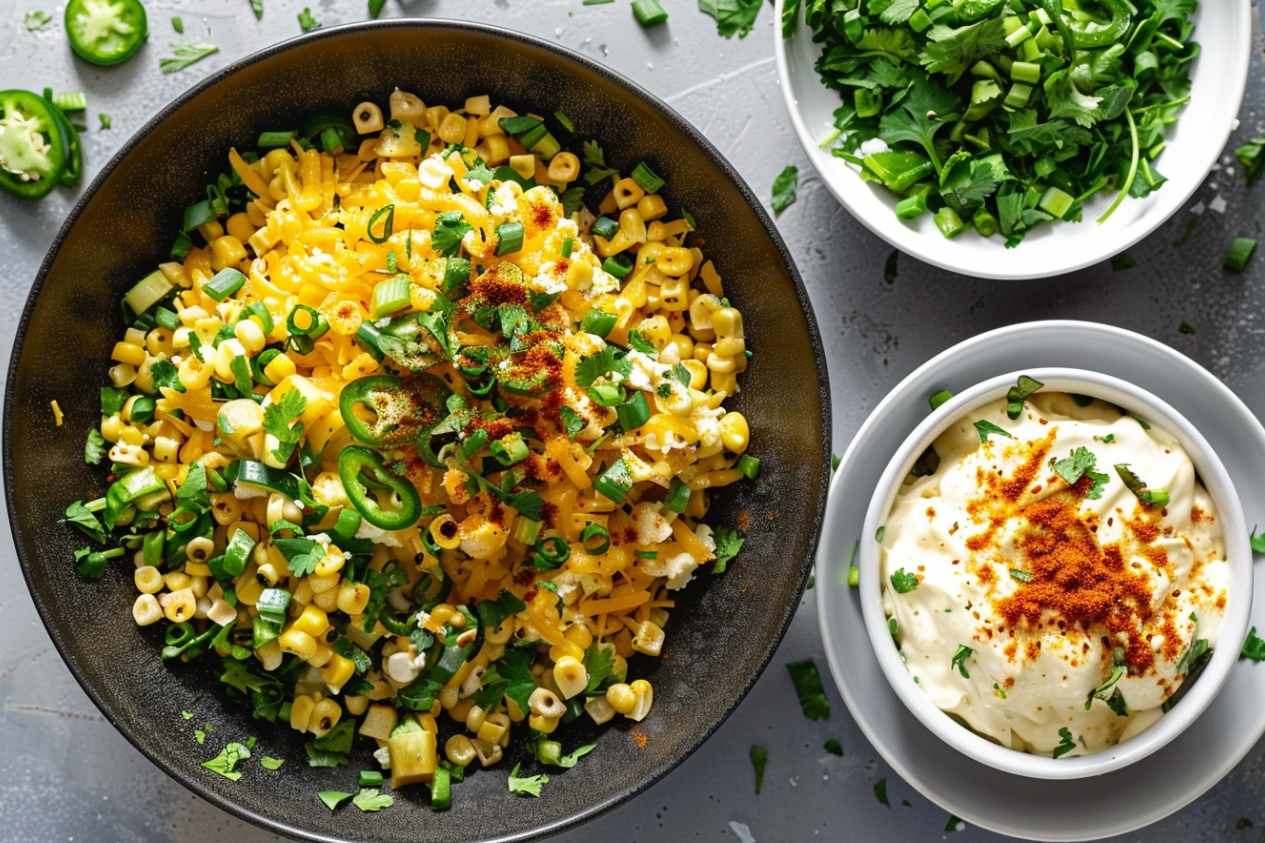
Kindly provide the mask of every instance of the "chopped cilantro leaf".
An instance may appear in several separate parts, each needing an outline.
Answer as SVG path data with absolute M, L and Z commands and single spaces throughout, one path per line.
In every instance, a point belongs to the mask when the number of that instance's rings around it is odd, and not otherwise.
M 1258 637 L 1256 627 L 1254 626 L 1250 629 L 1241 651 L 1241 657 L 1258 662 L 1265 661 L 1265 641 Z
M 886 790 L 886 777 L 880 779 L 874 784 L 873 789 L 874 794 L 877 800 L 883 805 L 890 808 L 891 806 Z
M 288 568 L 293 575 L 299 577 L 307 576 L 312 573 L 325 555 L 325 548 L 321 543 L 315 540 L 306 538 L 291 538 L 285 539 L 277 538 L 272 540 L 272 545 L 286 558 Z
M 581 757 L 588 754 L 596 748 L 596 744 L 587 744 L 579 747 L 567 754 L 560 757 L 556 765 L 565 768 L 573 768 Z
M 180 71 L 201 60 L 215 53 L 219 52 L 219 48 L 209 44 L 178 41 L 173 46 L 174 57 L 160 59 L 160 70 L 164 73 L 172 73 Z
M 298 22 L 301 28 L 302 32 L 308 32 L 320 27 L 321 25 L 311 14 L 310 8 L 306 7 L 298 14 Z
M 617 375 L 623 380 L 631 374 L 633 364 L 613 346 L 607 345 L 601 352 L 581 358 L 576 366 L 575 377 L 576 382 L 579 386 L 587 388 L 600 378 L 613 374 Z
M 339 806 L 354 796 L 351 793 L 338 791 L 322 791 L 317 794 L 323 803 L 332 811 L 336 810 Z
M 363 812 L 374 812 L 393 805 L 395 801 L 391 795 L 383 794 L 376 788 L 362 788 L 353 798 L 353 804 Z
M 772 198 L 771 205 L 776 217 L 796 201 L 796 193 L 799 181 L 799 172 L 796 166 L 791 165 L 784 168 L 775 179 L 772 186 Z
M 202 763 L 202 766 L 231 780 L 236 781 L 241 778 L 242 772 L 235 769 L 238 763 L 251 757 L 251 751 L 244 743 L 231 742 L 216 757 Z
M 717 33 L 727 39 L 736 34 L 743 39 L 751 32 L 763 4 L 760 0 L 698 0 L 698 10 L 716 19 Z
M 284 760 L 267 756 L 260 757 L 260 765 L 269 770 L 277 770 L 284 764 Z
M 1053 749 L 1052 758 L 1058 758 L 1068 753 L 1076 748 L 1076 744 L 1068 728 L 1063 726 L 1058 732 L 1061 742 Z
M 914 590 L 919 586 L 919 581 L 916 575 L 911 573 L 907 573 L 904 568 L 900 568 L 889 577 L 894 590 L 898 593 L 904 594 Z
M 764 747 L 757 745 L 752 745 L 749 755 L 755 774 L 755 793 L 759 794 L 761 790 L 764 774 L 767 762 L 767 752 Z
M 69 506 L 65 512 L 64 522 L 71 524 L 79 529 L 90 538 L 99 543 L 106 542 L 105 530 L 96 516 L 82 501 L 76 501 Z
M 818 670 L 813 660 L 809 658 L 798 662 L 788 663 L 787 666 L 804 714 L 811 720 L 828 719 L 830 715 L 830 706 L 826 696 Z
M 1054 471 L 1068 484 L 1074 486 L 1084 477 L 1089 477 L 1092 482 L 1086 496 L 1092 500 L 1102 499 L 1103 487 L 1109 480 L 1108 475 L 1094 471 L 1097 456 L 1082 446 L 1077 448 L 1067 458 L 1056 461 L 1053 465 Z
M 508 788 L 510 793 L 521 796 L 539 797 L 544 784 L 549 781 L 548 775 L 544 774 L 520 778 L 518 774 L 521 767 L 521 761 L 515 765 L 508 778 Z
M 96 428 L 89 430 L 86 441 L 84 454 L 85 462 L 89 464 L 99 464 L 104 457 L 108 449 L 105 439 Z
M 723 526 L 717 528 L 714 534 L 715 546 L 715 561 L 711 570 L 712 574 L 720 574 L 726 570 L 728 562 L 736 556 L 745 542 L 745 538 L 740 536 L 736 531 Z
M 823 748 L 828 753 L 838 756 L 844 756 L 844 751 L 841 742 L 837 739 L 832 738 L 826 741 Z
M 1256 553 L 1265 554 L 1265 534 L 1259 534 L 1258 536 L 1255 525 L 1250 537 L 1250 542 L 1252 550 Z
M 969 679 L 970 675 L 965 664 L 966 660 L 973 655 L 974 650 L 966 645 L 959 645 L 955 651 L 951 659 L 951 666 L 957 669 L 962 677 Z
M 273 458 L 279 463 L 286 463 L 289 459 L 302 437 L 304 430 L 302 425 L 290 426 L 307 409 L 307 402 L 303 395 L 294 387 L 285 392 L 277 403 L 269 405 L 265 408 L 263 426 L 266 434 L 276 439 L 277 444 L 271 451 Z
M 986 443 L 989 435 L 999 435 L 1013 439 L 1015 438 L 1012 434 L 993 423 L 985 420 L 975 421 L 974 426 L 979 436 L 981 444 Z
M 29 31 L 39 30 L 54 19 L 42 10 L 36 10 L 25 14 L 24 21 L 25 28 Z
M 592 644 L 585 653 L 584 662 L 588 677 L 588 683 L 586 687 L 586 696 L 593 696 L 602 695 L 605 691 L 605 686 L 612 683 L 607 681 L 614 666 L 614 652 L 613 648 Z

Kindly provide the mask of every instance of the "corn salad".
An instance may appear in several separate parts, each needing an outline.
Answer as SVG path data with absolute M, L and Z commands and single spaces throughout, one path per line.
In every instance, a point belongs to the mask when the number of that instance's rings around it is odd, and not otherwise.
M 496 765 L 517 728 L 543 765 L 561 762 L 555 729 L 577 717 L 642 720 L 653 710 L 654 690 L 629 659 L 663 656 L 673 595 L 707 562 L 718 573 L 742 542 L 735 532 L 703 524 L 711 490 L 757 476 L 746 419 L 724 407 L 748 361 L 741 313 L 727 300 L 718 271 L 690 241 L 692 218 L 670 215 L 658 176 L 643 162 L 627 178 L 606 167 L 600 148 L 586 143 L 585 160 L 562 148 L 546 121 L 473 97 L 456 111 L 396 90 L 386 115 L 372 102 L 298 132 L 264 133 L 261 154 L 229 152 L 231 168 L 187 214 L 177 260 L 163 264 L 124 297 L 134 322 L 114 348 L 100 429 L 115 475 L 106 497 L 72 506 L 69 521 L 109 532 L 135 557 L 135 623 L 166 626 L 163 658 L 188 660 L 212 651 L 223 660 L 223 682 L 259 716 L 308 734 L 309 754 L 345 759 L 355 734 L 375 740 L 394 787 L 425 781 L 437 808 L 447 807 L 449 783 L 468 765 Z

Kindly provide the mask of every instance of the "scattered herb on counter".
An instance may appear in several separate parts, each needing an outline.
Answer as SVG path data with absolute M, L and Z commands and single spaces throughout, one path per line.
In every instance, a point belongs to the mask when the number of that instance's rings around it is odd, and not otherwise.
M 1192 335 L 1196 333 L 1196 330 L 1194 326 L 1184 321 L 1179 326 L 1179 333 Z
M 192 712 L 186 711 L 181 711 L 181 717 L 185 720 L 191 720 L 195 716 Z
M 610 4 L 615 2 L 615 0 L 583 0 L 582 5 L 599 5 Z
M 793 165 L 784 168 L 775 179 L 772 186 L 772 197 L 771 206 L 776 216 L 780 216 L 782 212 L 796 201 L 796 192 L 799 180 L 798 168 Z
M 218 756 L 202 763 L 202 766 L 231 780 L 236 781 L 241 778 L 243 772 L 236 770 L 237 764 L 251 757 L 251 751 L 245 744 L 233 742 L 225 746 Z
M 804 12 L 807 25 L 824 50 L 816 65 L 825 85 L 841 93 L 831 152 L 860 168 L 863 180 L 881 183 L 898 197 L 897 216 L 907 220 L 932 212 L 943 235 L 952 238 L 972 226 L 984 237 L 1000 232 L 1009 248 L 1018 244 L 1032 227 L 1055 220 L 1081 221 L 1084 203 L 1096 195 L 1116 194 L 1099 223 L 1109 218 L 1126 196 L 1143 199 L 1167 180 L 1153 165 L 1163 148 L 1165 134 L 1189 99 L 1189 65 L 1200 52 L 1191 39 L 1196 0 L 1141 0 L 1134 6 L 1114 0 L 1105 4 L 1111 20 L 1102 22 L 1071 5 L 985 1 L 920 4 L 911 0 L 878 0 L 863 4 L 808 3 Z M 796 9 L 784 7 L 783 36 L 794 36 Z
M 1010 387 L 1007 396 L 1007 416 L 1012 420 L 1017 420 L 1022 413 L 1025 401 L 1033 394 L 1043 388 L 1044 384 L 1027 375 L 1020 375 L 1015 386 Z
M 761 0 L 698 0 L 699 11 L 709 15 L 716 20 L 718 34 L 728 39 L 737 34 L 743 39 L 750 33 L 762 6 Z
M 632 9 L 635 19 L 644 29 L 664 23 L 668 20 L 668 13 L 657 0 L 633 0 Z
M 1223 263 L 1223 268 L 1229 271 L 1240 273 L 1244 270 L 1252 257 L 1258 244 L 1257 240 L 1253 238 L 1239 237 L 1234 240 L 1227 251 Z
M 204 744 L 205 739 L 207 734 L 205 730 L 201 729 L 194 729 L 194 735 L 196 743 L 200 745 Z
M 757 745 L 752 745 L 749 755 L 755 774 L 755 793 L 758 795 L 761 791 L 764 774 L 767 762 L 767 752 L 764 747 Z
M 1252 533 L 1250 537 L 1250 542 L 1252 550 L 1256 553 L 1265 554 L 1265 533 L 1258 535 L 1256 531 L 1256 526 L 1254 525 Z
M 376 788 L 361 788 L 353 798 L 353 804 L 363 812 L 375 812 L 393 805 L 395 801 L 391 795 L 383 794 Z
M 931 409 L 935 410 L 948 401 L 954 396 L 950 390 L 941 390 L 933 395 L 928 399 Z
M 894 249 L 886 259 L 884 270 L 884 279 L 886 283 L 891 284 L 897 279 L 899 251 Z
M 1119 272 L 1134 268 L 1137 264 L 1128 254 L 1120 254 L 1111 259 L 1110 264 L 1113 271 Z
M 100 128 L 102 131 L 111 129 L 112 125 L 112 121 L 110 116 L 103 113 L 99 113 Z
M 385 7 L 386 0 L 369 0 L 368 5 L 368 11 L 372 19 L 377 19 Z
M 168 74 L 178 72 L 215 53 L 219 52 L 219 48 L 211 44 L 180 41 L 173 45 L 173 57 L 160 59 L 159 65 L 162 72 Z
M 904 594 L 914 590 L 918 587 L 919 581 L 916 575 L 911 573 L 907 573 L 904 568 L 901 568 L 889 576 L 893 589 L 898 593 Z
M 1198 224 L 1200 217 L 1194 215 L 1188 222 L 1186 227 L 1181 235 L 1173 243 L 1174 248 L 1181 248 L 1188 240 L 1193 233 Z
M 260 765 L 269 770 L 277 770 L 284 764 L 284 760 L 267 756 L 260 757 Z
M 264 0 L 249 0 L 252 11 L 257 20 L 262 20 L 264 12 Z
M 886 790 L 886 778 L 884 777 L 877 781 L 873 787 L 874 795 L 881 804 L 887 807 L 891 807 Z
M 35 31 L 41 29 L 53 20 L 51 16 L 41 10 L 36 10 L 25 14 L 24 21 L 25 28 L 29 31 Z
M 184 34 L 184 26 L 182 18 L 179 16 L 173 16 L 171 19 L 171 24 L 174 31 L 178 34 Z
M 787 668 L 795 688 L 803 712 L 810 720 L 828 719 L 830 715 L 830 708 L 818 670 L 813 660 L 809 658 L 798 662 L 788 663 Z
M 1061 741 L 1054 749 L 1052 753 L 1052 758 L 1058 758 L 1068 753 L 1076 748 L 1076 744 L 1072 737 L 1070 730 L 1066 727 L 1061 727 L 1058 732 Z
M 970 675 L 965 664 L 966 660 L 973 655 L 974 649 L 964 645 L 958 645 L 951 659 L 951 666 L 957 669 L 962 677 L 969 679 Z
M 727 569 L 727 565 L 737 554 L 745 542 L 745 538 L 740 536 L 737 531 L 726 527 L 719 527 L 714 531 L 715 551 L 715 560 L 711 570 L 711 574 L 721 574 Z
M 954 815 L 950 815 L 944 828 L 944 832 L 955 832 L 963 830 L 966 825 L 964 821 Z
M 508 788 L 510 793 L 521 796 L 540 797 L 543 785 L 549 781 L 549 776 L 545 774 L 538 774 L 533 776 L 520 778 L 518 774 L 521 767 L 521 761 L 515 765 L 508 778 Z
M 829 753 L 838 756 L 844 756 L 844 751 L 841 742 L 837 739 L 830 739 L 825 742 L 823 749 Z
M 306 7 L 298 14 L 298 22 L 303 32 L 308 32 L 320 27 L 321 25 L 311 14 L 310 8 Z
M 1244 168 L 1245 175 L 1248 187 L 1253 187 L 1265 171 L 1265 144 L 1265 137 L 1257 137 L 1235 149 L 1236 158 Z
M 1015 438 L 1012 434 L 993 423 L 985 420 L 975 421 L 974 426 L 979 436 L 981 444 L 986 443 L 989 435 L 999 435 L 1013 439 Z
M 1241 657 L 1258 662 L 1265 661 L 1265 641 L 1258 637 L 1256 628 L 1254 625 L 1249 632 L 1241 650 Z
M 1009 570 L 1009 576 L 1018 582 L 1025 583 L 1032 581 L 1034 575 L 1030 572 L 1019 569 L 1011 568 Z

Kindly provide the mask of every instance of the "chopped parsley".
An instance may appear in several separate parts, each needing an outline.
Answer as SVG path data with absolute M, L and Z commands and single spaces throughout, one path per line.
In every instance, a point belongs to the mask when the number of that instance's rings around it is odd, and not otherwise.
M 919 580 L 915 574 L 906 572 L 903 567 L 891 574 L 890 579 L 893 589 L 898 593 L 903 594 L 908 593 L 916 589 L 919 584 Z
M 25 14 L 24 21 L 25 28 L 29 31 L 33 31 L 38 30 L 45 26 L 54 19 L 42 10 L 36 10 Z
M 823 748 L 828 753 L 838 756 L 844 756 L 844 751 L 841 742 L 837 739 L 832 738 L 826 741 Z
M 576 383 L 580 386 L 587 388 L 599 379 L 613 374 L 618 375 L 620 380 L 626 379 L 632 372 L 632 363 L 612 345 L 607 345 L 604 349 L 596 354 L 582 357 L 576 365 L 575 376 Z
M 241 778 L 243 772 L 236 770 L 237 764 L 251 757 L 251 751 L 244 743 L 231 742 L 214 758 L 204 762 L 200 765 L 229 779 L 235 781 Z
M 100 129 L 103 131 L 108 130 L 112 128 L 112 121 L 110 116 L 104 113 L 99 113 Z
M 518 774 L 521 767 L 521 761 L 515 765 L 508 778 L 508 788 L 510 793 L 519 796 L 525 796 L 540 797 L 543 786 L 549 781 L 549 776 L 545 774 L 540 774 L 528 777 L 519 777 Z
M 1258 553 L 1265 554 L 1265 534 L 1258 534 L 1256 530 L 1255 524 L 1250 538 L 1250 542 L 1253 552 Z
M 193 713 L 186 710 L 182 710 L 181 717 L 185 720 L 191 720 L 195 716 Z
M 588 676 L 588 681 L 585 692 L 587 696 L 596 696 L 604 693 L 608 678 L 614 666 L 615 651 L 609 647 L 604 647 L 594 644 L 586 651 L 583 663 Z
M 745 542 L 745 538 L 740 536 L 735 530 L 723 526 L 717 528 L 714 533 L 715 547 L 715 561 L 710 572 L 714 574 L 719 574 L 725 571 L 729 562 L 736 556 Z
M 966 660 L 972 656 L 974 652 L 973 648 L 963 645 L 958 645 L 951 659 L 951 666 L 957 669 L 962 677 L 969 679 L 970 675 L 965 664 Z
M 1179 324 L 1179 333 L 1192 335 L 1196 333 L 1195 327 L 1184 321 Z
M 749 755 L 755 774 L 755 792 L 758 796 L 761 790 L 764 774 L 767 762 L 767 752 L 764 747 L 757 745 L 752 745 Z
M 1261 639 L 1257 634 L 1257 630 L 1254 625 L 1249 631 L 1245 642 L 1241 650 L 1241 657 L 1258 662 L 1265 661 L 1265 640 Z
M 607 178 L 618 175 L 618 171 L 607 167 L 605 161 L 604 152 L 596 141 L 589 140 L 582 143 L 583 156 L 585 164 L 591 169 L 585 174 L 585 181 L 590 185 L 594 185 Z
M 771 206 L 776 216 L 780 216 L 782 212 L 796 201 L 796 193 L 799 181 L 799 172 L 796 166 L 792 165 L 784 168 L 775 179 L 772 186 L 772 195 Z
M 219 51 L 217 46 L 204 43 L 195 43 L 184 41 L 178 41 L 173 46 L 174 57 L 160 59 L 160 71 L 168 74 L 180 71 L 199 61 Z
M 751 31 L 762 6 L 761 0 L 698 0 L 698 10 L 716 19 L 717 33 L 728 39 L 735 34 L 744 39 Z
M 304 430 L 302 425 L 292 426 L 292 422 L 300 416 L 307 408 L 307 401 L 297 389 L 292 388 L 282 395 L 279 402 L 267 406 L 264 411 L 263 427 L 266 434 L 276 439 L 278 444 L 272 449 L 271 454 L 276 461 L 283 464 L 287 462 L 303 435 Z
M 1108 475 L 1094 471 L 1096 463 L 1096 455 L 1082 446 L 1075 449 L 1067 458 L 1054 462 L 1053 469 L 1068 484 L 1074 486 L 1084 477 L 1089 477 L 1092 482 L 1086 494 L 1087 498 L 1093 500 L 1101 499 L 1104 485 L 1110 480 Z
M 1052 753 L 1052 758 L 1058 758 L 1068 753 L 1076 748 L 1076 744 L 1068 728 L 1064 727 L 1059 729 L 1058 733 L 1061 741 L 1054 749 Z
M 989 435 L 999 435 L 1013 439 L 1015 438 L 1012 434 L 993 423 L 985 420 L 975 421 L 974 426 L 979 436 L 981 444 L 986 443 Z
M 556 765 L 565 768 L 573 768 L 580 758 L 594 750 L 597 744 L 587 744 L 579 747 L 568 754 L 560 756 Z
M 787 668 L 795 688 L 804 715 L 812 720 L 828 719 L 830 715 L 830 708 L 818 670 L 813 660 L 809 658 L 798 662 L 787 663 Z
M 303 32 L 308 32 L 320 27 L 321 25 L 311 14 L 310 8 L 306 7 L 298 14 L 298 22 Z
M 874 794 L 879 803 L 887 807 L 891 808 L 886 789 L 886 779 L 885 777 L 878 780 L 873 787 Z
M 466 222 L 460 211 L 447 211 L 439 214 L 432 235 L 431 243 L 433 248 L 445 257 L 455 257 L 460 248 L 465 234 L 474 230 L 473 226 Z
M 319 542 L 313 539 L 303 538 L 273 538 L 272 545 L 285 557 L 290 573 L 297 577 L 307 576 L 312 573 L 325 555 L 325 547 Z
M 1009 389 L 1007 396 L 1007 416 L 1012 420 L 1017 420 L 1023 411 L 1024 402 L 1033 394 L 1045 385 L 1027 375 L 1021 375 L 1018 379 L 1017 384 Z

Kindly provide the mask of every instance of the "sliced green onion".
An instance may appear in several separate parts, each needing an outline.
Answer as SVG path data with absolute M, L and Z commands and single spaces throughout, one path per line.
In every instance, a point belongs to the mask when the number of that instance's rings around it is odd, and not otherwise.
M 595 384 L 589 388 L 589 394 L 593 401 L 603 407 L 611 407 L 620 404 L 623 400 L 623 391 L 620 387 L 610 384 Z
M 383 783 L 383 776 L 381 772 L 369 770 L 363 770 L 359 772 L 358 785 L 361 787 L 380 787 Z
M 156 409 L 156 403 L 154 399 L 145 395 L 140 395 L 132 403 L 129 413 L 131 423 L 147 423 L 153 420 Z
M 507 134 L 513 136 L 521 135 L 543 125 L 541 121 L 535 118 L 527 116 L 516 116 L 499 119 L 498 123 L 499 127 Z
M 632 179 L 648 194 L 655 194 L 666 182 L 652 171 L 643 160 L 637 164 L 631 175 Z M 656 6 L 658 6 L 657 0 L 648 0 Z M 666 19 L 666 12 L 663 17 Z
M 1233 241 L 1225 256 L 1223 263 L 1224 269 L 1237 273 L 1243 271 L 1251 258 L 1258 244 L 1257 239 L 1241 237 Z
M 222 301 L 234 294 L 243 286 L 246 280 L 245 276 L 239 271 L 230 267 L 222 270 L 213 277 L 210 281 L 203 285 L 202 291 L 213 299 L 218 302 Z
M 588 524 L 581 533 L 581 541 L 587 553 L 594 556 L 603 554 L 609 550 L 611 543 L 609 534 L 605 527 L 595 524 Z
M 599 492 L 617 504 L 622 504 L 627 492 L 632 489 L 633 483 L 630 472 L 625 462 L 620 458 L 598 475 L 593 482 L 594 488 Z
M 63 92 L 55 95 L 52 99 L 53 104 L 58 108 L 64 112 L 68 112 L 85 110 L 87 106 L 86 95 L 82 92 Z
M 643 27 L 649 27 L 661 24 L 668 20 L 668 14 L 657 0 L 634 0 L 632 7 L 633 13 L 638 23 Z
M 291 593 L 285 589 L 277 588 L 265 588 L 258 597 L 255 608 L 259 615 L 267 617 L 272 620 L 284 622 L 287 610 L 292 598 Z
M 271 334 L 275 326 L 271 313 L 267 307 L 263 302 L 257 301 L 248 305 L 242 312 L 238 320 L 239 322 L 253 315 L 257 318 L 265 336 L 266 337 Z
M 471 269 L 470 259 L 460 257 L 450 257 L 446 259 L 444 276 L 442 284 L 443 292 L 449 293 L 468 281 Z
M 948 390 L 941 390 L 929 398 L 929 404 L 933 410 L 937 409 L 952 398 L 952 392 Z
M 529 449 L 521 435 L 513 434 L 494 441 L 489 445 L 489 450 L 495 460 L 503 466 L 508 467 L 516 464 L 526 458 L 529 454 Z
M 192 248 L 192 241 L 184 231 L 179 231 L 170 251 L 170 257 L 174 260 L 178 260 L 183 261 L 188 255 Z
M 210 200 L 203 200 L 186 208 L 183 215 L 183 223 L 182 230 L 187 232 L 197 228 L 207 223 L 215 221 L 216 215 Z
M 934 222 L 937 228 L 947 240 L 960 234 L 966 229 L 960 217 L 951 207 L 945 206 L 935 213 Z
M 600 236 L 609 240 L 619 231 L 619 223 L 615 220 L 604 216 L 596 219 L 591 227 L 591 232 L 595 235 Z
M 329 329 L 329 323 L 325 316 L 313 308 L 301 304 L 295 306 L 290 312 L 287 318 L 287 332 L 293 336 L 302 336 L 314 341 L 323 336 Z M 304 324 L 300 325 L 300 319 Z
M 687 483 L 681 481 L 679 477 L 674 476 L 670 483 L 664 503 L 665 509 L 679 514 L 684 512 L 690 500 L 691 491 Z
M 737 469 L 747 478 L 753 480 L 758 478 L 760 470 L 760 460 L 747 454 L 743 454 L 738 460 L 736 464 Z
M 524 235 L 524 228 L 521 222 L 506 222 L 497 226 L 496 232 L 497 238 L 496 256 L 502 256 L 520 251 L 523 245 Z
M 296 130 L 289 131 L 266 131 L 261 133 L 256 146 L 263 149 L 289 147 L 291 141 L 297 134 Z
M 254 381 L 269 388 L 277 385 L 265 373 L 265 369 L 275 358 L 281 354 L 281 350 L 277 348 L 268 348 L 249 360 Z
M 651 560 L 656 559 L 658 555 L 657 551 L 635 551 L 635 558 Z
M 591 308 L 583 318 L 580 326 L 584 332 L 604 338 L 610 333 L 618 320 L 618 315 L 604 311 L 598 308 Z
M 342 509 L 332 530 L 335 535 L 344 540 L 351 539 L 360 528 L 363 518 L 355 509 L 350 507 Z
M 563 239 L 560 253 L 563 258 L 570 258 L 573 251 L 574 242 L 572 237 L 567 236 Z
M 383 207 L 373 214 L 368 223 L 366 233 L 371 241 L 379 244 L 384 243 L 393 235 L 394 205 L 390 204 Z M 382 228 L 382 234 L 380 238 L 374 234 L 374 226 L 385 216 Z
M 377 320 L 409 306 L 410 302 L 410 289 L 409 276 L 401 274 L 380 282 L 374 287 L 370 304 L 370 319 Z
M 553 535 L 541 540 L 535 547 L 537 555 L 536 566 L 538 570 L 551 570 L 559 567 L 569 559 L 571 551 L 568 543 L 561 536 Z M 547 566 L 542 568 L 542 563 Z
M 537 541 L 544 523 L 521 516 L 515 520 L 511 533 L 511 538 L 528 547 L 533 546 Z
M 327 126 L 321 131 L 320 138 L 323 151 L 329 154 L 334 155 L 339 154 L 344 148 L 341 138 L 337 130 L 332 126 Z
M 575 127 L 572 121 L 566 114 L 559 110 L 560 111 L 555 111 L 554 116 L 560 124 L 570 132 L 575 133 Z
M 460 459 L 467 460 L 479 451 L 487 444 L 489 436 L 487 430 L 480 428 L 469 434 L 462 442 L 459 449 Z
M 652 412 L 644 392 L 636 391 L 629 400 L 617 406 L 617 416 L 621 429 L 625 432 L 630 432 L 644 425 L 651 418 Z
M 603 262 L 602 269 L 609 274 L 618 279 L 626 277 L 634 268 L 631 260 L 625 254 L 620 254 L 608 258 Z
M 385 356 L 379 344 L 382 335 L 380 331 L 368 321 L 363 321 L 359 327 L 355 335 L 356 342 L 377 361 L 381 362 Z
M 154 317 L 157 325 L 168 330 L 174 331 L 180 327 L 180 321 L 176 313 L 162 306 L 157 306 L 154 311 Z

